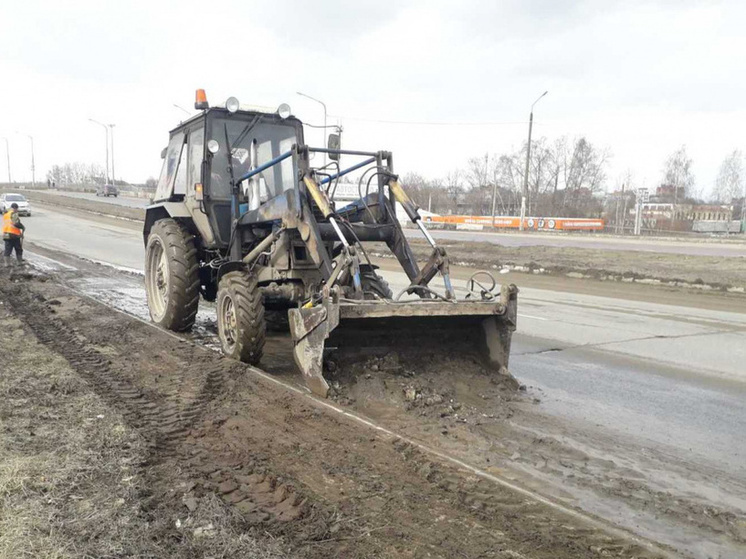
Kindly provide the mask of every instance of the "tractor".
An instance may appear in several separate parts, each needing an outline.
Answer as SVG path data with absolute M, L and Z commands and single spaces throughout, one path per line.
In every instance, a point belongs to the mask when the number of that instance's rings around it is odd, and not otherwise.
M 153 202 L 147 209 L 144 227 L 146 296 L 152 321 L 164 328 L 181 333 L 192 329 L 201 299 L 215 304 L 219 342 L 226 356 L 257 366 L 261 362 L 269 314 L 284 316 L 292 338 L 294 359 L 310 391 L 325 398 L 330 387 L 324 376 L 324 351 L 332 349 L 417 349 L 431 354 L 474 351 L 492 371 L 507 373 L 512 333 L 516 326 L 518 288 L 512 285 L 497 287 L 493 277 L 471 278 L 459 299 L 451 278 L 448 256 L 424 225 L 417 206 L 400 183 L 390 152 L 342 150 L 338 134 L 330 134 L 326 148 L 305 145 L 303 125 L 284 103 L 276 111 L 243 106 L 233 96 L 220 106 L 209 106 L 203 90 L 198 90 L 195 107 L 199 112 L 173 129 L 162 155 L 163 163 Z M 395 295 L 370 258 L 364 245 L 375 242 L 388 247 L 406 276 L 405 286 Z M 397 216 L 397 205 L 432 248 L 429 258 L 420 266 Z M 333 194 L 341 177 L 358 171 L 359 198 L 338 208 Z M 325 153 L 330 163 L 312 165 Z M 430 284 L 437 275 L 443 280 L 440 288 Z M 342 168 L 341 157 L 355 162 Z

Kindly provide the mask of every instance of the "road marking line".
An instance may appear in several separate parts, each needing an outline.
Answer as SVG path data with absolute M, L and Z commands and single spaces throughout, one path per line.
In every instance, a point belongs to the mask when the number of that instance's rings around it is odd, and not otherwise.
M 551 319 L 544 317 L 540 317 L 518 313 L 518 317 L 525 318 L 533 319 L 543 321 L 550 321 Z

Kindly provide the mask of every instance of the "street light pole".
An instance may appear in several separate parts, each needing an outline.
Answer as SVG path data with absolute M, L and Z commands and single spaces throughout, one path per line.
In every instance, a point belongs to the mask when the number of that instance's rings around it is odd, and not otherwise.
M 327 108 L 325 103 L 309 95 L 305 94 L 301 92 L 295 92 L 299 95 L 305 97 L 318 103 L 322 105 L 324 112 L 324 137 L 326 137 L 327 125 Z M 327 163 L 327 155 L 328 154 L 324 153 L 324 167 Z M 326 147 L 325 145 L 322 147 Z
M 531 142 L 533 118 L 533 111 L 534 107 L 549 91 L 545 91 L 542 95 L 541 94 L 531 106 L 528 137 L 527 153 L 524 177 L 521 210 L 520 223 L 519 227 L 520 231 L 524 231 L 524 222 L 526 210 L 526 204 L 528 193 L 528 180 L 530 160 Z
M 32 189 L 35 189 L 35 163 L 34 144 L 34 140 L 33 136 L 29 135 L 28 135 L 31 145 L 31 161 L 32 183 Z
M 112 184 L 116 185 L 115 180 L 115 176 L 114 153 L 114 138 L 113 129 L 116 124 L 109 124 L 108 127 L 110 131 L 111 156 L 111 166 Z
M 187 116 L 191 116 L 191 114 L 188 110 L 181 106 L 177 104 L 173 104 L 173 108 L 174 107 L 184 112 Z
M 90 122 L 97 124 L 103 127 L 105 131 L 106 156 L 106 178 L 105 183 L 108 184 L 109 182 L 109 128 L 104 124 L 94 119 L 90 118 L 89 119 Z
M 5 140 L 6 146 L 7 167 L 8 175 L 8 181 L 11 185 L 12 183 L 11 166 L 10 162 L 9 141 L 7 137 L 2 138 Z

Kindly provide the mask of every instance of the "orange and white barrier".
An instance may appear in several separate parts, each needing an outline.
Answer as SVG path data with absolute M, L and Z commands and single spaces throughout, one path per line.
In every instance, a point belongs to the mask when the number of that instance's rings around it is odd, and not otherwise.
M 560 231 L 602 231 L 605 227 L 604 219 L 572 218 L 548 217 L 525 217 L 524 222 L 524 229 L 533 230 Z M 473 226 L 492 227 L 494 222 L 494 228 L 520 229 L 520 217 L 504 216 L 496 216 L 494 219 L 490 216 L 446 215 L 448 216 L 431 215 L 423 218 L 426 223 L 440 223 L 461 226 Z

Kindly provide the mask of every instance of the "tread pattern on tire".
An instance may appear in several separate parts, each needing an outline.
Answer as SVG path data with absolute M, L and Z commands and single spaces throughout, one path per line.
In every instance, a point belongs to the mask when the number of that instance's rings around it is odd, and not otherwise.
M 234 271 L 226 274 L 221 278 L 218 293 L 218 301 L 217 306 L 219 315 L 223 297 L 229 295 L 233 300 L 237 323 L 237 339 L 232 352 L 227 352 L 223 346 L 224 353 L 234 359 L 254 365 L 258 364 L 261 359 L 266 336 L 265 310 L 262 296 L 256 276 L 242 271 Z M 217 321 L 221 321 L 220 315 Z
M 161 320 L 157 321 L 159 325 L 176 332 L 182 332 L 190 330 L 194 324 L 198 308 L 200 292 L 199 267 L 195 238 L 184 226 L 175 220 L 170 218 L 157 221 L 152 228 L 148 241 L 148 248 L 154 235 L 161 240 L 169 262 L 169 284 L 171 291 L 166 312 Z
M 364 295 L 364 299 L 370 300 L 374 300 L 378 298 L 393 299 L 393 293 L 387 281 L 377 274 L 374 269 L 361 266 L 361 282 Z

